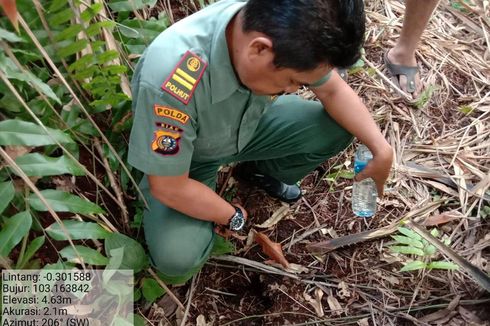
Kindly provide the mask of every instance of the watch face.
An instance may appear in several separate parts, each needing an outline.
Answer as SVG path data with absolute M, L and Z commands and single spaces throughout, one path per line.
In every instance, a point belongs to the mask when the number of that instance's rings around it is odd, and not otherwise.
M 244 218 L 242 214 L 237 212 L 231 219 L 230 222 L 229 227 L 231 230 L 238 231 L 242 229 L 245 223 L 245 222 Z

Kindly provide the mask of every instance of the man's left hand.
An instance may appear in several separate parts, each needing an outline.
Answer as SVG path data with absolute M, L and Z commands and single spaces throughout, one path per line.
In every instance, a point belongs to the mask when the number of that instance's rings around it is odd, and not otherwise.
M 390 145 L 387 144 L 377 151 L 373 151 L 373 159 L 369 161 L 365 168 L 355 176 L 355 181 L 360 181 L 369 177 L 373 179 L 376 184 L 378 195 L 378 197 L 382 197 L 384 190 L 384 185 L 389 176 L 393 160 L 393 151 Z

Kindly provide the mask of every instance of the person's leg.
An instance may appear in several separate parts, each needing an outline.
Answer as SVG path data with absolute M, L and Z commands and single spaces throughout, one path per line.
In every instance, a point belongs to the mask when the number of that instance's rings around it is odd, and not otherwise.
M 326 160 L 346 148 L 352 141 L 353 137 L 327 114 L 321 103 L 317 101 L 307 101 L 296 95 L 280 96 L 264 115 L 260 122 L 252 140 L 233 160 L 240 161 L 255 161 L 257 169 L 261 172 L 290 185 L 296 183 Z
M 149 210 L 144 211 L 144 232 L 152 263 L 158 271 L 161 278 L 169 284 L 178 284 L 186 282 L 203 266 L 212 250 L 215 236 L 213 230 L 213 226 L 211 222 L 194 219 L 164 205 L 150 194 L 146 180 L 142 181 L 141 188 L 149 204 Z M 189 177 L 202 182 L 214 190 L 216 184 L 216 177 L 219 164 L 214 162 L 207 164 L 193 164 Z
M 392 64 L 410 67 L 416 67 L 417 63 L 415 53 L 423 32 L 426 27 L 431 16 L 439 1 L 440 0 L 405 0 L 405 11 L 402 29 L 399 37 L 395 46 L 387 52 L 387 57 Z M 402 90 L 409 91 L 415 98 L 419 94 L 421 87 L 420 74 L 416 74 L 414 81 L 415 85 L 407 85 L 407 78 L 403 75 L 399 75 L 399 83 Z M 409 89 L 416 89 L 412 93 Z

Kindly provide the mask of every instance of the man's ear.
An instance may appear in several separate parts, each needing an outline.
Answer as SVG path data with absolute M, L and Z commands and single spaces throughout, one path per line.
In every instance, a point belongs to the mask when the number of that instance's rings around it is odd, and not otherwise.
M 260 36 L 262 37 L 257 37 L 251 40 L 248 46 L 248 54 L 252 60 L 257 58 L 259 57 L 262 59 L 274 56 L 273 49 L 272 45 L 273 46 L 272 42 L 269 38 Z

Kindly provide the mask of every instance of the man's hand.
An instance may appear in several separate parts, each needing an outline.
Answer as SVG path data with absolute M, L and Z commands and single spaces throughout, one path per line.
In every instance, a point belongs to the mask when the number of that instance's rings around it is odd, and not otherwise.
M 387 144 L 376 151 L 372 151 L 373 155 L 373 159 L 369 161 L 365 168 L 355 176 L 355 181 L 360 181 L 369 177 L 373 179 L 376 184 L 378 195 L 378 197 L 383 197 L 384 185 L 389 175 L 393 160 L 393 151 L 390 145 Z

